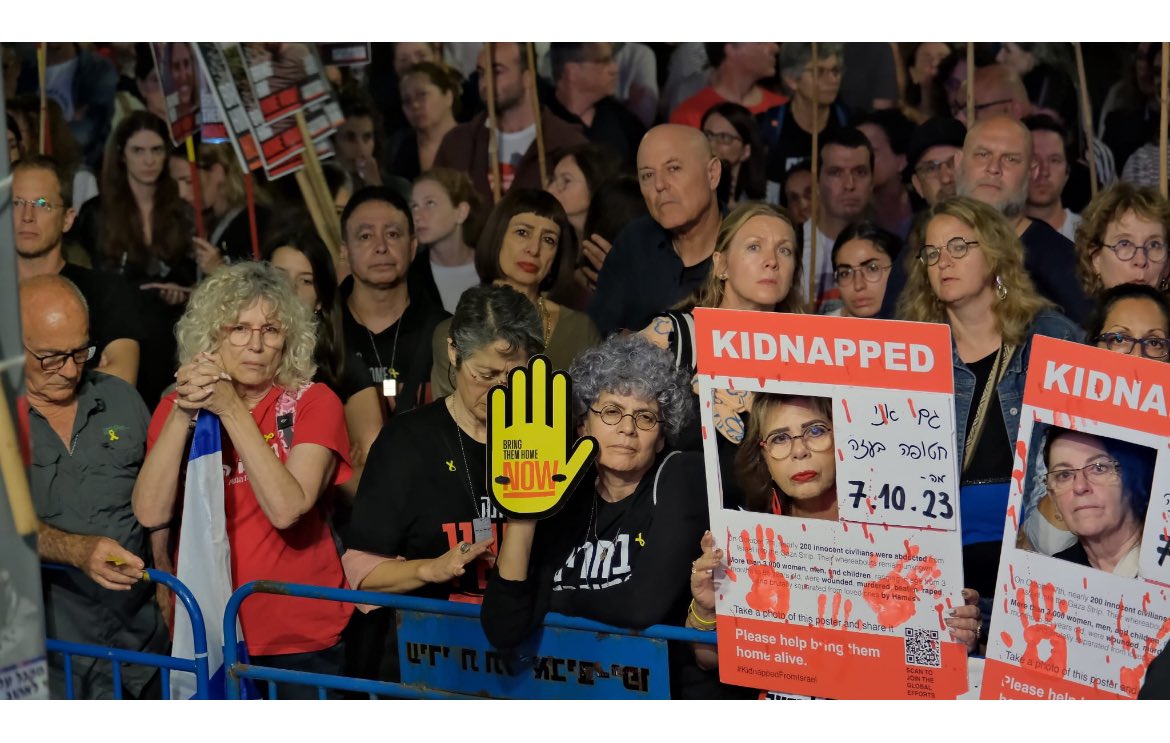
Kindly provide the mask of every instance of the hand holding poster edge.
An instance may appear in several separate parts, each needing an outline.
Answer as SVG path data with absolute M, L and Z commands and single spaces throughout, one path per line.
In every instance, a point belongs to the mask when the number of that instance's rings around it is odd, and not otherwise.
M 526 367 L 518 367 L 509 372 L 509 386 L 497 385 L 489 391 L 487 426 L 487 490 L 497 508 L 510 518 L 543 519 L 556 513 L 583 477 L 597 453 L 597 441 L 592 437 L 582 437 L 573 444 L 572 383 L 568 374 L 562 370 L 552 371 L 549 359 L 543 355 L 535 355 Z

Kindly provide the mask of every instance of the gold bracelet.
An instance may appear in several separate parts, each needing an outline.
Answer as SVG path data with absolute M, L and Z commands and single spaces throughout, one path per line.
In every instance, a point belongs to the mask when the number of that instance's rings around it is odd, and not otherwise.
M 716 620 L 704 620 L 698 615 L 695 609 L 695 601 L 693 598 L 689 608 L 689 610 L 695 620 L 700 624 L 702 629 L 710 629 L 714 628 L 716 624 Z

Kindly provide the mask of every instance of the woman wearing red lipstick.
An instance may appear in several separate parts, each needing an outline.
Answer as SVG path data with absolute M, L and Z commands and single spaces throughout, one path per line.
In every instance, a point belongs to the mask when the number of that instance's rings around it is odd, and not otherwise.
M 759 393 L 754 396 L 745 440 L 736 457 L 735 472 L 743 488 L 745 510 L 800 518 L 838 520 L 838 503 L 831 399 L 822 397 Z M 704 553 L 693 565 L 691 583 L 693 601 L 687 617 L 687 626 L 706 631 L 715 628 L 715 597 L 713 569 L 724 564 L 724 551 L 716 548 L 714 537 L 708 532 L 700 542 Z M 965 643 L 971 652 L 976 648 L 981 623 L 975 590 L 963 589 L 965 605 L 954 608 L 946 621 L 956 641 Z M 718 661 L 715 648 L 696 644 L 694 653 L 701 668 L 715 668 Z
M 577 252 L 576 234 L 560 202 L 550 193 L 533 189 L 514 188 L 494 207 L 483 228 L 476 249 L 475 266 L 483 282 L 509 286 L 527 297 L 539 311 L 545 351 L 555 369 L 565 369 L 580 352 L 601 342 L 600 334 L 589 316 L 554 302 L 547 295 L 561 280 L 570 281 Z M 434 362 L 432 372 L 432 389 L 436 398 L 452 392 L 447 355 L 448 320 L 438 326 L 433 338 Z
M 696 368 L 693 309 L 697 307 L 758 311 L 802 312 L 800 293 L 791 291 L 801 277 L 802 252 L 797 247 L 795 228 L 791 217 L 785 209 L 760 202 L 747 202 L 734 209 L 722 222 L 712 258 L 712 269 L 706 282 L 679 307 L 655 318 L 640 334 L 667 351 L 676 359 L 677 366 L 694 376 Z M 718 390 L 713 401 L 715 426 L 721 435 L 717 440 L 722 464 L 724 501 L 730 507 L 741 505 L 742 493 L 731 474 L 735 453 L 743 436 L 751 396 L 749 392 Z M 685 451 L 702 451 L 696 387 L 692 421 L 680 439 L 679 448 Z
M 955 389 L 956 458 L 960 464 L 962 490 L 960 498 L 964 569 L 968 584 L 986 598 L 983 612 L 988 616 L 999 563 L 1010 479 L 1032 338 L 1039 334 L 1080 343 L 1084 332 L 1039 295 L 1024 265 L 1024 249 L 1015 231 L 997 210 L 973 199 L 957 196 L 931 206 L 910 242 L 917 246 L 917 260 L 908 264 L 907 284 L 899 300 L 899 319 L 948 324 L 952 332 Z
M 1055 427 L 1048 434 L 1044 447 L 1045 474 L 1044 482 L 1062 520 L 1077 538 L 1077 543 L 1053 556 L 1123 577 L 1134 578 L 1138 576 L 1138 562 L 1143 523 L 1149 500 L 1153 471 L 1154 451 L 1131 443 Z

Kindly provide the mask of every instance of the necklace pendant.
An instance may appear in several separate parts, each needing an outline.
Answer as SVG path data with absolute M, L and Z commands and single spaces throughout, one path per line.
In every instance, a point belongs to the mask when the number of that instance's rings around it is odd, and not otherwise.
M 397 390 L 397 380 L 388 378 L 383 380 L 382 385 L 382 394 L 386 397 L 395 397 Z
M 600 557 L 603 562 L 607 559 L 609 552 L 609 546 L 606 546 L 601 550 Z

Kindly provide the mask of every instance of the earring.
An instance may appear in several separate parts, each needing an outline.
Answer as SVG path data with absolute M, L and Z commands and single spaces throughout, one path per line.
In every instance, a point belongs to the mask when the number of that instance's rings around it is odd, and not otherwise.
M 1169 278 L 1165 277 L 1160 281 L 1159 288 L 1162 291 L 1167 291 L 1168 288 L 1170 288 L 1170 283 L 1168 283 L 1168 279 Z
M 996 295 L 1000 301 L 1005 300 L 1008 294 L 1008 289 L 1002 282 L 998 274 L 995 278 L 995 289 Z
M 725 272 L 724 274 L 720 274 L 717 278 L 722 281 L 726 281 L 728 278 L 728 276 Z

